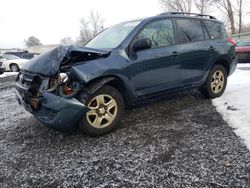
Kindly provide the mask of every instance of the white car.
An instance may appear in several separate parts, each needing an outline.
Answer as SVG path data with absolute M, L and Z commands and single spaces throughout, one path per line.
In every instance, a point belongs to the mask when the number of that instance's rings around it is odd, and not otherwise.
M 22 67 L 28 60 L 27 59 L 23 59 L 11 54 L 0 54 L 0 61 L 3 62 L 3 67 L 7 68 L 6 69 L 6 71 L 18 72 Z

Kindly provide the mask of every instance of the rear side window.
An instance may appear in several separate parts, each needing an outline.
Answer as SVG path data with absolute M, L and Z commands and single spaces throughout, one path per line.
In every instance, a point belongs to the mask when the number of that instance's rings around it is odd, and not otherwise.
M 179 39 L 181 43 L 186 43 L 191 42 L 200 41 L 204 40 L 204 35 L 203 30 L 201 24 L 202 23 L 198 20 L 186 19 L 176 19 L 178 30 L 179 35 Z
M 206 27 L 207 28 L 211 38 L 213 39 L 217 39 L 226 38 L 226 34 L 227 35 L 225 30 L 223 24 L 219 23 L 220 22 L 208 21 L 204 21 L 204 23 Z

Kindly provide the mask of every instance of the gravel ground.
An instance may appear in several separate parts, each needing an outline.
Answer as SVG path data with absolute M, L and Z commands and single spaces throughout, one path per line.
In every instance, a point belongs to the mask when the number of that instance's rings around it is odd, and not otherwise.
M 14 96 L 14 89 L 9 87 L 13 83 L 11 79 L 4 80 L 0 79 L 0 85 L 5 85 L 0 90 L 1 95 L 0 106 L 0 187 L 125 187 L 250 187 L 250 154 L 246 147 L 229 126 L 223 120 L 212 105 L 210 100 L 206 100 L 197 92 L 186 93 L 168 97 L 163 100 L 128 109 L 118 129 L 107 135 L 95 138 L 87 137 L 78 130 L 71 133 L 60 133 L 45 127 L 18 105 Z

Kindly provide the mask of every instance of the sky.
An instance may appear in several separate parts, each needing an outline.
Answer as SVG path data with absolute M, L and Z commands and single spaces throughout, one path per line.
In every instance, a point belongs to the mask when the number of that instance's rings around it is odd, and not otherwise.
M 87 18 L 91 10 L 98 11 L 105 21 L 103 26 L 107 27 L 120 22 L 137 18 L 153 16 L 162 11 L 160 6 L 157 0 L 0 0 L 0 48 L 21 48 L 25 47 L 24 39 L 26 39 L 30 36 L 33 35 L 40 39 L 43 44 L 58 44 L 62 38 L 69 36 L 75 39 L 79 36 L 80 28 L 80 19 L 83 17 Z
M 105 21 L 103 26 L 108 27 L 114 24 L 124 21 L 156 15 L 163 12 L 162 8 L 159 3 L 159 0 L 0 0 L 0 48 L 24 48 L 25 46 L 24 40 L 33 35 L 38 38 L 44 44 L 58 44 L 63 37 L 70 37 L 75 40 L 79 36 L 80 28 L 80 19 L 88 17 L 91 10 L 98 11 Z M 246 21 L 250 21 L 250 12 L 248 17 Z M 250 10 L 249 6 L 244 8 Z M 212 14 L 217 14 L 214 10 Z

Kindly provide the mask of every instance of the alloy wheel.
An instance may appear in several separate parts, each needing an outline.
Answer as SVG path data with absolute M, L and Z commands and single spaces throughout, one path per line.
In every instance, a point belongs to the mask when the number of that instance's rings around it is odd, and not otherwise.
M 117 107 L 118 109 L 117 103 L 113 97 L 109 95 L 105 94 L 102 94 L 95 97 L 89 102 L 88 106 L 90 110 L 90 111 L 86 113 L 87 120 L 90 125 L 96 128 L 104 128 L 110 125 L 115 119 L 117 115 Z
M 217 93 L 221 92 L 224 86 L 225 80 L 223 72 L 219 70 L 217 70 L 213 75 L 211 84 L 211 88 L 213 92 L 213 93 L 217 94 Z

